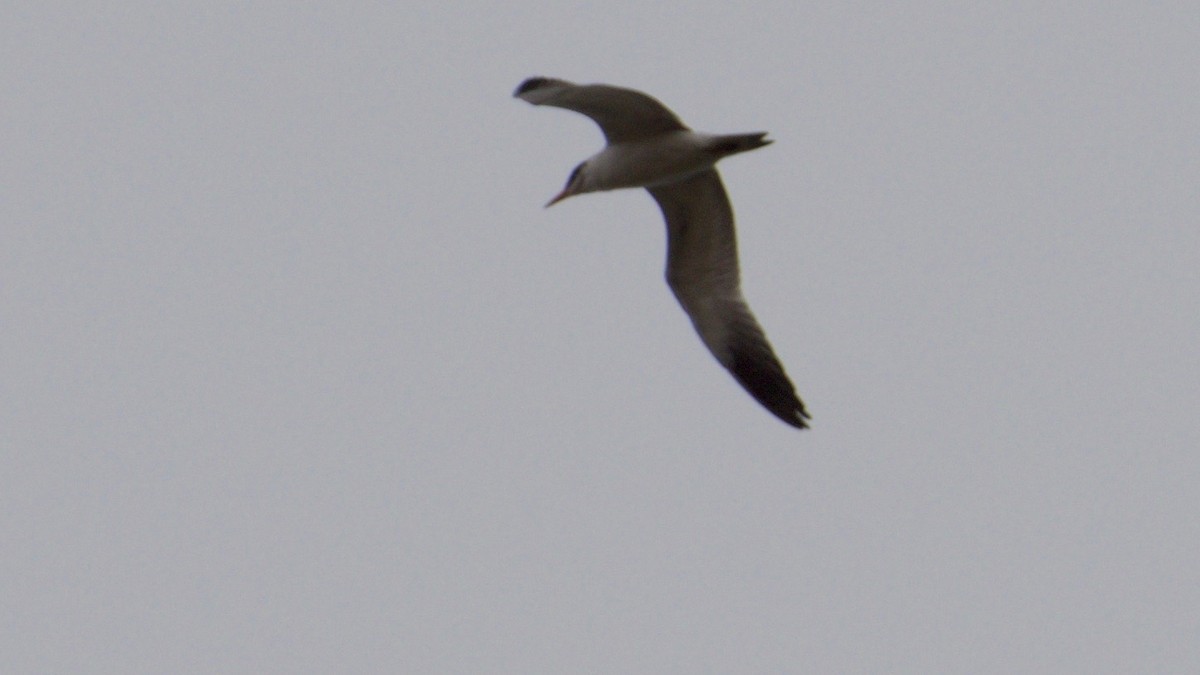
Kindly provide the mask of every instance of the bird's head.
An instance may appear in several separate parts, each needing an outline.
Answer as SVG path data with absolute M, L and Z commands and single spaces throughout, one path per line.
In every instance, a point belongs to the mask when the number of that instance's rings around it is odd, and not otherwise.
M 564 188 L 546 204 L 544 208 L 547 208 L 569 197 L 589 191 L 585 186 L 586 174 L 586 161 L 576 166 L 572 171 Z

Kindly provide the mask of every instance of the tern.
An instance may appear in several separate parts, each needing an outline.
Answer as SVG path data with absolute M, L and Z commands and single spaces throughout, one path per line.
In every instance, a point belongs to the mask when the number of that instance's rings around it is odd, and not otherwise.
M 513 95 L 534 105 L 554 106 L 581 113 L 598 124 L 606 139 L 606 148 L 574 167 L 564 188 L 545 207 L 579 194 L 625 188 L 645 188 L 661 208 L 667 227 L 666 281 L 709 351 L 762 406 L 791 427 L 807 428 L 808 413 L 741 293 L 733 211 L 714 164 L 724 157 L 760 148 L 772 142 L 765 132 L 717 135 L 692 132 L 671 110 L 651 96 L 635 90 L 602 84 L 581 85 L 558 79 L 533 76 L 519 85 Z

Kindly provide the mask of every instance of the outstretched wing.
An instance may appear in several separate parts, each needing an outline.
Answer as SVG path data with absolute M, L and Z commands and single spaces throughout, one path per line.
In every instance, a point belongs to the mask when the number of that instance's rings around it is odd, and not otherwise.
M 674 113 L 653 97 L 635 90 L 601 84 L 580 85 L 558 79 L 535 77 L 525 80 L 513 95 L 535 105 L 547 105 L 572 110 L 587 116 L 598 124 L 610 144 L 640 139 L 671 131 L 688 129 Z
M 715 170 L 710 169 L 679 182 L 647 188 L 662 209 L 668 232 L 667 282 L 688 315 L 702 340 L 714 356 L 756 400 L 784 422 L 798 428 L 806 428 L 809 416 L 761 328 L 741 294 L 733 212 L 719 176 Z

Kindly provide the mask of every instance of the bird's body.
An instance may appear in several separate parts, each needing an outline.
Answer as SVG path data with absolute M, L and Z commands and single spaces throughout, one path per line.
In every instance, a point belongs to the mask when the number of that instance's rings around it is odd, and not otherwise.
M 676 182 L 701 170 L 709 168 L 722 156 L 721 148 L 729 149 L 739 136 L 728 137 L 697 133 L 689 130 L 678 130 L 647 138 L 610 144 L 584 162 L 587 168 L 587 192 L 639 187 L 649 187 Z M 759 145 L 764 145 L 770 141 L 764 141 Z
M 533 104 L 561 107 L 585 114 L 599 124 L 608 142 L 605 148 L 576 167 L 563 190 L 549 202 L 548 206 L 568 197 L 589 192 L 638 187 L 646 188 L 658 203 L 666 221 L 668 236 L 667 282 L 711 353 L 757 401 L 786 423 L 805 429 L 807 412 L 741 294 L 733 212 L 714 165 L 721 158 L 770 144 L 763 133 L 717 135 L 692 132 L 666 107 L 648 95 L 633 90 L 605 85 L 579 85 L 550 78 L 530 78 L 520 85 L 514 95 Z

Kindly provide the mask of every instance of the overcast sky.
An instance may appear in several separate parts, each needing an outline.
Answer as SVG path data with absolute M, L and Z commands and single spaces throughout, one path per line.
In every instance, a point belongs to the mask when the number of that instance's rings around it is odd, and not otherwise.
M 1194 3 L 811 3 L 545 3 L 6 3 L 0 14 L 0 542 L 0 669 L 4 672 L 342 672 L 762 672 L 1200 672 L 1200 73 L 1200 15 Z M 697 130 L 770 132 L 775 144 L 720 165 L 738 218 L 745 293 L 813 416 L 811 431 L 791 429 L 761 409 L 707 353 L 663 282 L 664 232 L 658 208 L 643 190 L 586 195 L 543 210 L 572 167 L 603 143 L 587 118 L 510 98 L 530 74 L 636 87 L 657 96 Z

